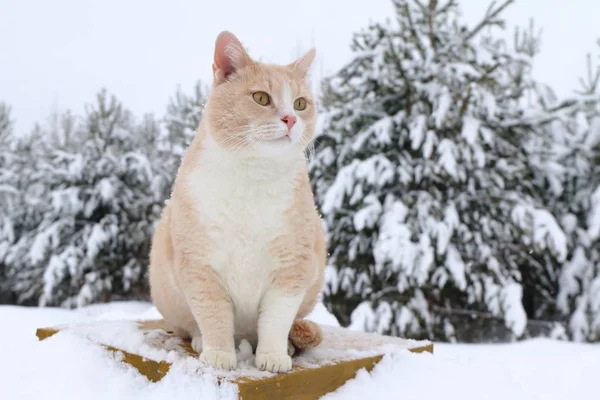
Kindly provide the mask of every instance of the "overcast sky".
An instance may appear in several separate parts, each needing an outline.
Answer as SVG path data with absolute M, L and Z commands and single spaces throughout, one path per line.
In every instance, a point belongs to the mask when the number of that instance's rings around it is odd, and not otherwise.
M 391 14 L 391 0 L 230 0 L 226 1 L 172 0 L 0 0 L 0 99 L 10 103 L 19 130 L 29 130 L 36 121 L 42 120 L 55 110 L 71 109 L 82 113 L 84 103 L 94 101 L 94 96 L 101 87 L 105 87 L 138 115 L 148 111 L 162 116 L 168 100 L 179 84 L 188 91 L 199 78 L 209 84 L 215 36 L 222 30 L 231 30 L 240 38 L 253 57 L 272 62 L 288 63 L 313 45 L 317 47 L 318 56 L 314 78 L 333 72 L 350 58 L 349 44 L 353 33 L 368 24 L 370 20 L 382 20 Z M 505 14 L 510 26 L 525 25 L 532 16 L 538 28 L 543 28 L 543 50 L 536 65 L 536 77 L 554 86 L 559 94 L 566 94 L 577 85 L 577 76 L 585 72 L 585 54 L 596 49 L 596 38 L 600 36 L 600 0 L 518 0 Z M 461 0 L 465 20 L 473 25 L 485 10 L 488 0 Z

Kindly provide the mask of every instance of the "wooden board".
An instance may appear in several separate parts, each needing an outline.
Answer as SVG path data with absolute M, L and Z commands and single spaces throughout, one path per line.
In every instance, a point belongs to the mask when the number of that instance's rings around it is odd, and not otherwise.
M 406 350 L 414 353 L 433 352 L 433 343 L 426 341 L 417 341 L 352 331 L 348 329 L 323 325 L 323 342 L 318 348 L 301 353 L 293 358 L 293 371 L 280 374 L 274 374 L 257 370 L 250 359 L 239 371 L 226 372 L 215 370 L 208 367 L 199 367 L 200 374 L 211 374 L 220 382 L 226 381 L 237 385 L 240 398 L 245 400 L 290 399 L 303 400 L 316 399 L 335 390 L 354 377 L 361 368 L 371 371 L 387 351 Z M 161 319 L 147 321 L 107 321 L 84 324 L 43 328 L 38 328 L 36 334 L 40 341 L 46 339 L 60 332 L 81 335 L 119 355 L 122 361 L 132 366 L 152 382 L 158 382 L 167 374 L 174 364 L 184 360 L 189 363 L 190 359 L 197 360 L 198 355 L 191 347 L 189 341 L 180 339 L 166 329 Z

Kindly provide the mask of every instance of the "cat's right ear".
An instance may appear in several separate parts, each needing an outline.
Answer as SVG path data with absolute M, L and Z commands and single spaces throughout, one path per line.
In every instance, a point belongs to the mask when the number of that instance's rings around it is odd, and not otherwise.
M 223 31 L 218 35 L 215 43 L 215 47 L 213 69 L 214 80 L 217 84 L 225 81 L 228 77 L 239 69 L 251 62 L 252 61 L 241 43 L 233 33 L 227 31 Z

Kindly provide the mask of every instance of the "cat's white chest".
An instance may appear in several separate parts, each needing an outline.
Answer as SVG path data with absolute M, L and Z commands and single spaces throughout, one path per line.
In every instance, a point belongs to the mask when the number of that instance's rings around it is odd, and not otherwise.
M 271 262 L 265 253 L 269 244 L 285 229 L 285 211 L 292 201 L 291 194 L 276 186 L 268 184 L 262 185 L 253 184 L 245 178 L 244 174 L 234 174 L 227 176 L 208 176 L 202 179 L 203 183 L 199 188 L 197 209 L 204 228 L 211 241 L 213 268 L 217 269 L 233 267 L 238 268 L 259 268 L 256 264 L 261 263 L 263 269 L 270 266 Z
M 196 204 L 196 211 L 209 241 L 207 259 L 211 267 L 216 271 L 234 303 L 236 319 L 236 330 L 243 329 L 253 330 L 255 326 L 261 299 L 271 279 L 273 271 L 279 267 L 270 248 L 273 241 L 290 229 L 286 217 L 286 212 L 292 205 L 294 198 L 294 169 L 284 168 L 280 171 L 274 171 L 278 165 L 247 165 L 241 168 L 228 169 L 221 166 L 210 168 L 211 162 L 200 166 L 189 178 Z

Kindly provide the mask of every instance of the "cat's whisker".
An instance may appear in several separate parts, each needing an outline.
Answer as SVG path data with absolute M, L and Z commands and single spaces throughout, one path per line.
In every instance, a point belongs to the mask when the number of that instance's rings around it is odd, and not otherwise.
M 248 140 L 244 137 L 233 145 L 230 149 L 230 154 L 234 156 L 238 154 L 245 148 L 249 146 L 249 144 Z
M 234 136 L 228 137 L 221 143 L 227 148 L 230 153 L 230 155 L 234 156 L 238 154 L 244 147 L 247 142 L 247 137 L 243 135 L 241 136 Z
M 278 130 L 273 129 L 271 130 L 263 130 L 251 132 L 246 132 L 244 133 L 248 136 L 253 136 L 269 138 L 270 137 L 274 134 L 278 132 Z
M 280 129 L 281 127 L 275 124 L 268 124 L 264 125 L 255 127 L 250 127 L 252 128 L 246 127 L 243 132 L 249 132 L 264 131 L 268 131 Z
M 307 140 L 309 141 L 307 148 L 309 152 L 309 153 L 307 156 L 308 160 L 309 159 L 314 157 L 316 152 L 315 147 L 316 143 L 317 145 L 317 140 L 315 139 L 311 140 Z

